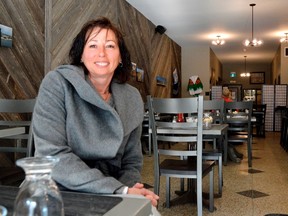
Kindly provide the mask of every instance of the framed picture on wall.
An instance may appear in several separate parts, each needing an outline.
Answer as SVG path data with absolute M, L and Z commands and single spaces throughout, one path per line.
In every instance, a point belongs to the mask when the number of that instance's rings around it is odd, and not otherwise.
M 144 82 L 144 70 L 140 68 L 136 68 L 136 80 L 139 82 Z
M 264 84 L 265 82 L 265 72 L 251 72 L 250 75 L 250 84 Z
M 7 47 L 11 48 L 12 46 L 12 28 L 4 25 L 0 24 L 0 46 Z

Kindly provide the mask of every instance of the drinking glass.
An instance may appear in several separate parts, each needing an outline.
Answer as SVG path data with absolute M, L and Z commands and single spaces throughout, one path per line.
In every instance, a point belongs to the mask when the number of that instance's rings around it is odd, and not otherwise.
M 25 179 L 21 186 L 15 201 L 14 206 L 14 216 L 37 216 L 64 216 L 64 207 L 62 197 L 58 188 L 56 184 L 51 175 L 52 169 L 59 159 L 55 157 L 48 156 L 46 157 L 33 157 L 23 158 L 16 161 L 16 164 L 22 168 L 25 172 Z
M 0 216 L 7 216 L 8 212 L 6 208 L 4 206 L 0 205 Z

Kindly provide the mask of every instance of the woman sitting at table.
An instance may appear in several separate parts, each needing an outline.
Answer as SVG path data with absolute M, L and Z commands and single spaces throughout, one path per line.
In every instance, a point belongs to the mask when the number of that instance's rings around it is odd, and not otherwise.
M 106 18 L 100 18 L 86 23 L 73 41 L 69 54 L 71 65 L 63 65 L 48 73 L 42 81 L 36 103 L 32 122 L 36 151 L 34 156 L 57 156 L 60 160 L 53 169 L 52 175 L 60 188 L 76 191 L 103 194 L 135 194 L 142 195 L 151 200 L 152 205 L 156 206 L 159 197 L 149 190 L 144 188 L 140 176 L 143 160 L 140 142 L 144 109 L 142 99 L 137 89 L 126 83 L 132 67 L 129 53 L 124 42 L 121 32 Z
M 231 91 L 226 87 L 224 87 L 222 93 L 222 98 L 223 98 L 225 102 L 233 102 L 232 97 Z

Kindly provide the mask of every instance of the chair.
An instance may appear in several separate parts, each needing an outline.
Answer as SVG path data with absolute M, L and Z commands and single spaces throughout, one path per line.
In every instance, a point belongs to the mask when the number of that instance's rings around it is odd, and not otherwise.
M 143 118 L 142 127 L 142 133 L 141 137 L 142 145 L 142 152 L 146 154 L 148 153 L 149 156 L 151 156 L 152 149 L 151 142 L 151 130 L 148 111 L 148 106 L 147 101 L 144 105 L 145 113 Z M 145 141 L 148 141 L 148 145 L 147 147 L 147 142 Z
M 257 119 L 256 120 L 255 122 L 252 122 L 252 127 L 255 127 L 256 129 L 256 136 L 263 137 L 265 137 L 265 127 L 266 109 L 267 105 L 265 104 L 253 104 L 253 108 L 252 115 L 253 116 Z
M 198 121 L 196 125 L 192 122 L 181 122 L 181 123 L 162 120 L 155 120 L 155 113 L 175 115 L 178 113 L 182 113 L 197 114 L 198 119 L 203 119 L 203 96 L 192 98 L 165 98 L 167 99 L 153 98 L 147 95 L 149 110 L 149 115 L 152 131 L 152 138 L 154 158 L 154 192 L 159 195 L 160 181 L 160 176 L 166 176 L 166 207 L 170 208 L 170 177 L 181 178 L 187 178 L 190 183 L 192 179 L 196 180 L 197 188 L 197 211 L 198 215 L 202 215 L 202 177 L 206 176 L 209 172 L 210 179 L 209 184 L 209 211 L 214 211 L 214 196 L 213 192 L 214 188 L 213 183 L 213 167 L 216 161 L 202 161 L 202 135 L 203 130 L 202 121 Z M 157 142 L 174 142 L 173 148 L 166 148 L 160 149 Z M 193 128 L 197 131 L 196 135 L 192 135 L 191 131 Z
M 213 143 L 213 149 L 208 149 L 204 148 L 203 151 L 202 158 L 205 160 L 213 160 L 218 161 L 218 194 L 221 198 L 222 194 L 223 179 L 222 162 L 222 151 L 223 149 L 222 144 L 223 136 L 219 137 L 210 135 L 203 135 L 203 141 L 212 141 Z M 224 100 L 204 100 L 204 105 L 203 103 L 204 111 L 208 111 L 212 113 L 213 119 L 213 124 L 218 123 L 222 124 L 223 123 L 223 119 L 224 113 L 223 115 L 224 107 Z M 217 137 L 220 142 L 219 143 L 218 149 L 217 147 Z
M 229 124 L 228 131 L 228 143 L 240 143 L 247 142 L 248 166 L 252 168 L 252 135 L 251 124 L 252 110 L 253 102 L 251 101 L 238 101 L 236 102 L 225 102 L 224 105 L 224 122 L 228 124 Z M 235 155 L 238 155 L 237 151 Z
M 16 160 L 22 157 L 29 157 L 33 155 L 32 132 L 32 127 L 30 127 L 32 118 L 32 115 L 36 99 L 27 99 L 23 100 L 9 99 L 0 99 L 0 117 L 1 115 L 0 125 L 1 129 L 5 128 L 5 130 L 13 129 L 23 129 L 23 133 L 13 135 L 9 134 L 0 138 L 1 142 L 0 146 L 0 150 L 3 154 L 1 156 L 6 158 L 6 161 L 12 161 L 13 166 L 0 167 L 0 184 L 13 184 L 19 181 L 24 179 L 24 174 L 23 170 L 15 165 L 15 160 Z

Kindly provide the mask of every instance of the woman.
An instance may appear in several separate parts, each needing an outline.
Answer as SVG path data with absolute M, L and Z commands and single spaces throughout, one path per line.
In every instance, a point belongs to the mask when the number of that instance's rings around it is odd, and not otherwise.
M 92 193 L 117 194 L 140 194 L 151 200 L 152 205 L 156 206 L 159 197 L 149 190 L 145 189 L 141 181 L 142 153 L 140 140 L 143 116 L 143 102 L 137 89 L 126 83 L 131 69 L 130 55 L 127 49 L 120 31 L 106 18 L 100 18 L 85 24 L 74 40 L 69 55 L 72 65 L 62 65 L 47 74 L 41 84 L 33 116 L 33 129 L 35 142 L 36 156 L 56 156 L 60 158 L 60 162 L 56 165 L 53 171 L 53 177 L 61 188 Z
M 222 93 L 222 98 L 223 98 L 225 102 L 233 102 L 232 97 L 231 91 L 226 87 L 224 87 Z

